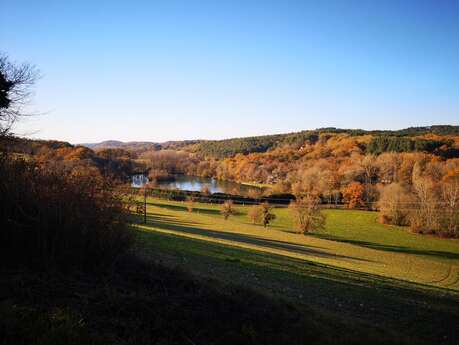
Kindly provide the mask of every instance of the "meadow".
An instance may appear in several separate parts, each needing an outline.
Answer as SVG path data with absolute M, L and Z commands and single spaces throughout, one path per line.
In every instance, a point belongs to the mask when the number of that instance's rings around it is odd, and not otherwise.
M 276 220 L 267 228 L 252 224 L 247 216 L 248 206 L 236 206 L 237 214 L 225 221 L 220 213 L 218 205 L 196 203 L 191 213 L 184 203 L 149 198 L 147 224 L 135 224 L 138 233 L 135 250 L 140 256 L 171 267 L 179 267 L 203 278 L 214 279 L 229 285 L 235 284 L 310 307 L 318 311 L 379 325 L 388 331 L 416 338 L 418 342 L 451 343 L 457 335 L 457 321 L 459 314 L 459 241 L 410 233 L 407 228 L 378 224 L 376 212 L 348 210 L 324 210 L 327 220 L 325 229 L 308 235 L 296 234 L 288 208 L 275 208 Z

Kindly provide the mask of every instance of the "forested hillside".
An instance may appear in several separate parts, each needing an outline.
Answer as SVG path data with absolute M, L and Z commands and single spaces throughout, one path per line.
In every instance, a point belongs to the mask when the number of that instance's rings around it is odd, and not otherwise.
M 459 126 L 444 126 L 418 127 L 414 127 L 400 130 L 388 131 L 368 131 L 357 129 L 349 129 L 323 128 L 315 130 L 310 130 L 286 134 L 271 135 L 221 140 L 207 141 L 201 142 L 194 150 L 206 156 L 221 158 L 230 157 L 239 154 L 245 154 L 257 152 L 265 152 L 269 150 L 287 145 L 291 145 L 299 147 L 305 144 L 315 144 L 321 135 L 332 134 L 345 134 L 351 136 L 360 136 L 371 135 L 373 139 L 368 146 L 368 153 L 397 152 L 415 152 L 413 151 L 433 152 L 444 145 L 448 148 L 453 144 L 448 140 L 447 136 L 459 136 Z M 446 137 L 436 140 L 422 138 L 431 135 Z M 458 155 L 458 152 L 453 153 L 449 152 L 450 155 Z
M 322 203 L 345 205 L 350 208 L 378 209 L 384 211 L 381 220 L 388 223 L 411 226 L 421 232 L 436 232 L 451 236 L 458 236 L 459 174 L 459 143 L 458 126 L 435 126 L 405 129 L 398 131 L 376 131 L 346 130 L 331 128 L 287 134 L 212 141 L 195 141 L 169 142 L 160 147 L 131 146 L 127 149 L 111 148 L 92 150 L 83 146 L 74 146 L 64 142 L 17 139 L 9 143 L 9 151 L 36 161 L 41 165 L 54 166 L 68 170 L 90 170 L 95 175 L 108 176 L 121 183 L 126 183 L 131 173 L 148 170 L 152 183 L 165 179 L 173 179 L 176 174 L 192 175 L 246 183 L 267 185 L 272 186 L 264 193 L 290 193 L 300 198 L 312 195 L 319 197 Z

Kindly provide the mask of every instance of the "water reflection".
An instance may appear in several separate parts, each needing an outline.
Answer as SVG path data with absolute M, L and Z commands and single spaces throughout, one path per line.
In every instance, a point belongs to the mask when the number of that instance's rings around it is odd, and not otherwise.
M 194 176 L 178 175 L 174 181 L 165 181 L 157 182 L 156 186 L 160 188 L 175 189 L 191 191 L 202 191 L 206 189 L 211 193 L 222 193 L 244 195 L 259 193 L 262 191 L 260 188 L 229 181 L 223 181 L 211 178 L 199 177 Z

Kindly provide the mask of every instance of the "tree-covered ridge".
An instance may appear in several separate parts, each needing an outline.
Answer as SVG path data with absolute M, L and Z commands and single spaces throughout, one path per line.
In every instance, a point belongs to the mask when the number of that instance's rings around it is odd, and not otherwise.
M 457 157 L 459 153 L 457 149 L 453 147 L 454 142 L 449 139 L 445 139 L 441 140 L 418 138 L 390 136 L 386 136 L 377 136 L 373 137 L 366 147 L 366 152 L 370 154 L 375 154 L 377 155 L 386 152 L 426 152 L 444 156 L 447 157 Z
M 136 156 L 134 153 L 120 148 L 112 148 L 102 149 L 95 151 L 87 147 L 79 145 L 73 145 L 67 142 L 48 140 L 36 140 L 13 137 L 9 137 L 0 142 L 0 149 L 11 154 L 24 158 L 29 161 L 34 161 L 41 166 L 52 167 L 52 169 L 61 169 L 65 171 L 75 170 L 86 171 L 90 171 L 92 175 L 103 176 L 109 176 L 111 179 L 124 181 L 133 173 L 144 170 L 144 166 L 135 160 Z
M 359 136 L 370 135 L 374 137 L 367 146 L 367 153 L 378 154 L 385 152 L 420 152 L 439 153 L 438 149 L 442 147 L 446 149 L 450 148 L 452 144 L 450 140 L 444 137 L 440 140 L 436 140 L 419 138 L 419 136 L 431 135 L 442 136 L 459 136 L 459 126 L 441 125 L 437 126 L 421 127 L 414 127 L 398 130 L 379 130 L 369 131 L 358 129 L 323 128 L 292 133 L 228 139 L 222 140 L 204 141 L 197 145 L 194 150 L 206 156 L 221 158 L 231 157 L 238 154 L 261 153 L 276 148 L 288 145 L 299 148 L 306 144 L 315 144 L 321 138 L 327 139 L 327 134 L 346 134 L 350 136 Z M 448 156 L 456 156 L 457 152 L 449 150 Z
M 325 133 L 342 133 L 352 135 L 364 135 L 368 134 L 375 135 L 403 136 L 413 136 L 430 134 L 443 135 L 459 135 L 459 126 L 451 125 L 434 125 L 430 126 L 411 127 L 407 128 L 398 130 L 374 130 L 352 129 L 342 129 L 333 127 L 321 128 L 317 129 L 318 132 Z
M 282 135 L 270 135 L 266 136 L 239 138 L 211 141 L 207 141 L 200 144 L 198 148 L 198 151 L 207 156 L 222 157 L 228 157 L 233 156 L 239 153 L 246 154 L 254 152 L 265 152 L 271 148 L 282 139 Z

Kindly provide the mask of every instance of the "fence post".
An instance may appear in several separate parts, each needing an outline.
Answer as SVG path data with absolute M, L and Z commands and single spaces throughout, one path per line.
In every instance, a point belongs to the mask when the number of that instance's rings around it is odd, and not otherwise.
M 148 223 L 147 222 L 147 210 L 146 206 L 147 194 L 146 190 L 147 190 L 145 186 L 144 191 L 144 224 Z

